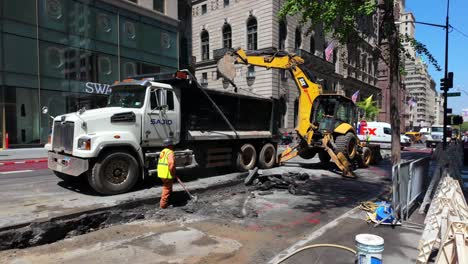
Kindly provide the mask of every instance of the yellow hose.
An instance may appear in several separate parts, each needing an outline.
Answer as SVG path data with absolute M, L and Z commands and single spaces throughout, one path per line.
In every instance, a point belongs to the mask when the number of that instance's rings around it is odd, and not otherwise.
M 315 244 L 311 245 L 300 248 L 292 253 L 284 257 L 274 264 L 279 264 L 296 254 L 304 250 L 309 249 L 323 247 L 330 247 L 342 249 L 346 250 L 356 255 L 357 253 L 355 250 L 345 246 L 334 244 Z

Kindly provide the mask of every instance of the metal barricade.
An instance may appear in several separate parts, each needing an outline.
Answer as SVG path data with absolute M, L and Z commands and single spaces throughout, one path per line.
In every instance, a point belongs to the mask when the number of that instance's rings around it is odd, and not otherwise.
M 392 174 L 393 188 L 393 193 L 392 204 L 396 217 L 400 219 L 406 220 L 409 214 L 409 211 L 420 196 L 424 193 L 427 182 L 428 176 L 429 158 L 423 158 L 417 160 L 404 162 L 393 166 Z

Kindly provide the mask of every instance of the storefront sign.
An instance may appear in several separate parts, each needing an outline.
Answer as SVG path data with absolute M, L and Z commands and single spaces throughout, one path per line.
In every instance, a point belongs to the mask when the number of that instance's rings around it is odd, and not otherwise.
M 112 89 L 111 89 L 109 84 L 103 84 L 99 83 L 87 82 L 85 85 L 85 91 L 86 93 L 95 94 L 102 94 L 107 95 L 111 93 Z

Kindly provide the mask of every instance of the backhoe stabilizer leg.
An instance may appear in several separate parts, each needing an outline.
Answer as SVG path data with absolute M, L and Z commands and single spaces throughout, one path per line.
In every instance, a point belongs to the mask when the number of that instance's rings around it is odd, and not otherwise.
M 281 165 L 281 163 L 289 160 L 297 156 L 298 155 L 298 151 L 297 149 L 299 145 L 300 144 L 297 144 L 292 147 L 287 147 L 287 149 L 277 156 L 277 164 L 280 165 Z
M 324 136 L 323 143 L 325 151 L 330 155 L 331 159 L 337 166 L 342 172 L 343 177 L 354 178 L 356 178 L 356 175 L 352 172 L 351 168 L 350 170 L 351 165 L 345 156 L 340 152 L 336 155 L 333 150 L 329 147 L 328 146 L 329 140 L 328 136 Z

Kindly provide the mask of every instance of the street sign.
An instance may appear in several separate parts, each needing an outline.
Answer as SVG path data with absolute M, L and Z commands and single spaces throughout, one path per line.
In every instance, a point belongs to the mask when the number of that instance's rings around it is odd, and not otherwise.
M 446 110 L 447 114 L 452 114 L 452 108 L 447 108 L 447 112 Z
M 461 92 L 454 92 L 452 93 L 447 93 L 447 96 L 450 97 L 454 97 L 461 96 Z

